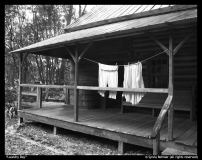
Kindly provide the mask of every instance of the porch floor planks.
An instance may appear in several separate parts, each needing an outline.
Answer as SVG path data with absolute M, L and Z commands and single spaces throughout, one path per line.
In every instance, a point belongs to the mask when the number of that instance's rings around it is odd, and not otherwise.
M 144 120 L 142 119 L 146 119 L 145 118 L 141 116 L 142 117 L 139 117 L 135 119 L 122 119 L 121 121 L 117 122 L 113 123 L 115 122 L 112 123 L 108 126 L 106 126 L 118 132 L 122 132 L 127 134 L 131 134 L 130 133 L 128 129 L 132 128 L 135 124 L 135 126 L 139 125 L 140 122 Z
M 105 114 L 106 116 L 106 117 L 108 120 L 112 118 L 112 119 L 121 118 L 126 116 L 128 115 L 123 115 L 116 113 L 112 114 L 114 113 L 111 113 L 109 114 L 110 111 L 104 111 L 106 112 L 102 112 L 98 114 L 96 113 L 91 113 L 91 116 L 93 117 L 86 116 L 83 118 L 82 116 L 81 120 L 86 121 L 95 121 L 100 119 L 100 118 L 104 120 L 105 118 Z M 100 111 L 96 111 L 94 112 L 98 112 Z M 104 118 L 103 116 L 104 114 Z
M 160 140 L 163 140 L 164 142 L 165 138 L 162 138 L 162 135 L 166 133 L 167 131 L 168 133 L 168 119 L 169 118 L 165 117 L 167 119 L 164 119 L 160 132 Z M 154 125 L 153 125 L 149 127 L 147 131 L 147 132 L 144 133 L 143 137 L 149 137 L 151 135 L 151 131 L 152 131 Z M 180 121 L 178 120 L 184 121 L 180 119 L 175 117 L 174 120 L 174 124 L 176 124 Z
M 86 121 L 82 121 L 81 123 L 87 125 L 95 127 L 94 126 L 101 128 L 109 127 L 107 126 L 111 123 L 113 123 L 117 121 L 117 118 L 116 116 L 111 116 L 109 117 L 103 117 L 105 118 L 101 117 L 95 119 L 91 119 Z M 119 121 L 120 119 L 120 118 L 118 119 Z
M 140 133 L 137 134 L 135 131 L 137 130 L 140 131 L 146 128 L 144 127 L 150 124 L 150 126 L 152 122 L 153 124 L 155 120 L 152 116 L 148 115 L 145 115 L 148 116 L 144 118 L 143 116 L 140 120 L 140 121 L 137 122 L 139 123 L 134 123 L 130 125 L 131 126 L 126 128 L 123 130 L 127 131 L 127 133 L 134 135 L 139 135 Z M 142 135 L 142 132 L 141 133 Z
M 166 119 L 165 118 L 161 128 L 160 133 L 161 135 L 162 133 L 163 131 L 163 133 L 167 131 L 166 128 L 168 128 L 168 124 L 167 126 L 168 120 Z M 141 136 L 146 137 L 150 137 L 151 133 L 152 130 L 154 125 L 152 125 L 148 127 L 146 131 L 145 129 L 145 133 Z M 155 123 L 155 122 L 154 121 L 154 123 Z M 161 138 L 161 137 L 160 136 L 160 138 Z
M 162 153 L 162 155 L 197 155 L 194 153 L 188 152 L 175 149 L 170 148 L 166 148 Z
M 168 131 L 168 118 L 166 118 L 166 122 L 164 119 L 165 123 L 164 121 L 163 124 L 162 128 L 160 132 L 160 140 L 164 141 L 168 139 L 168 133 L 167 135 Z M 173 131 L 173 135 L 174 133 L 180 124 L 184 122 L 183 121 L 184 119 L 174 117 L 174 121 L 173 124 L 174 122 Z
M 90 119 L 82 120 L 84 121 L 80 120 L 79 121 L 80 123 L 90 126 L 95 126 L 101 128 L 99 127 L 103 128 L 106 124 L 107 125 L 108 122 L 112 121 L 112 122 L 116 120 L 117 118 L 118 117 L 114 115 L 112 116 L 108 116 L 104 117 L 100 115 L 100 116 L 95 117 Z
M 95 126 L 101 128 L 107 129 L 109 128 L 113 130 L 116 130 L 117 129 L 117 125 L 121 126 L 120 125 L 120 123 L 124 121 L 125 125 L 124 123 L 125 126 L 127 124 L 125 123 L 127 118 L 129 118 L 134 115 L 127 116 L 129 115 L 119 115 L 119 118 L 116 114 L 116 116 L 104 118 L 103 120 L 103 118 L 95 119 L 91 119 L 90 121 L 82 122 L 82 124 L 93 126 Z M 142 118 L 141 115 L 139 118 Z M 131 120 L 127 120 L 130 121 L 131 123 Z M 135 117 L 137 118 L 139 117 Z
M 29 112 L 27 113 L 35 114 L 46 117 L 55 118 L 60 119 L 66 121 L 71 121 L 71 123 L 74 119 L 74 115 L 73 111 L 65 110 L 64 111 L 60 108 L 56 108 L 58 109 L 48 111 L 46 110 L 39 110 L 37 113 L 35 110 L 31 112 Z
M 187 123 L 187 121 L 183 120 L 185 121 L 181 121 L 181 123 L 175 124 L 174 123 L 173 130 L 173 139 L 176 139 L 179 135 L 180 133 L 185 132 L 180 130 L 184 128 L 184 127 Z M 165 133 L 161 135 L 161 138 L 165 140 L 168 138 L 168 134 L 166 131 Z
M 33 107 L 35 108 L 24 109 L 20 111 L 22 112 L 29 113 L 41 116 L 48 117 L 60 120 L 79 124 L 84 125 L 91 127 L 109 130 L 127 134 L 139 136 L 144 137 L 149 137 L 152 129 L 157 118 L 150 115 L 134 112 L 136 113 L 127 113 L 121 114 L 119 109 L 79 109 L 79 122 L 74 122 L 74 106 L 70 105 L 66 105 L 62 103 L 57 102 L 51 103 L 53 102 L 48 102 L 41 108 Z M 193 120 L 193 122 L 188 119 L 179 117 L 174 117 L 174 124 L 173 133 L 174 141 L 185 145 L 197 147 L 197 122 Z M 166 139 L 167 137 L 168 118 L 166 116 L 162 125 L 161 132 L 161 141 Z
M 85 117 L 85 113 L 88 117 L 88 113 L 92 114 L 93 115 L 97 115 L 95 116 L 99 115 L 97 116 L 109 115 L 114 116 L 120 113 L 120 111 L 116 109 L 104 109 L 106 110 L 100 109 L 91 109 L 87 110 L 87 109 L 81 112 L 84 114 Z
M 186 129 L 186 133 L 185 131 L 179 138 L 176 138 L 178 139 L 174 141 L 180 143 L 181 143 L 185 144 L 184 143 L 190 136 L 192 134 L 197 130 L 197 124 L 196 123 L 194 124 L 187 130 Z
M 70 105 L 70 107 L 61 103 L 57 104 L 59 105 L 50 102 L 46 102 L 48 103 L 45 103 L 45 106 L 43 102 L 42 107 L 43 108 L 36 108 L 38 107 L 28 109 L 24 109 L 23 111 L 28 113 L 35 114 L 46 117 L 61 119 L 67 121 L 73 121 L 74 116 L 73 118 L 74 113 L 73 109 L 72 109 Z M 70 108 L 67 108 L 68 107 Z
M 93 119 L 102 118 L 104 114 L 104 118 L 106 115 L 106 117 L 111 116 L 109 117 L 114 117 L 119 116 L 117 117 L 127 116 L 125 115 L 121 115 L 120 113 L 116 113 L 116 112 L 109 110 L 104 111 L 106 112 L 101 112 L 100 110 L 96 110 L 92 112 L 91 110 L 91 116 L 87 115 L 86 116 L 84 112 L 81 113 L 85 115 L 81 118 L 82 119 L 78 118 L 83 121 L 87 121 Z M 88 115 L 88 112 L 87 113 Z
M 195 141 L 196 143 L 197 135 L 197 130 L 195 130 L 193 134 L 182 143 L 190 146 L 194 146 Z
M 112 113 L 105 113 L 103 116 L 103 113 L 100 113 L 99 114 L 99 111 L 94 111 L 94 112 L 92 111 L 86 112 L 83 111 L 78 113 L 79 115 L 79 122 L 86 121 L 90 120 L 91 119 L 103 118 L 101 117 L 105 118 L 106 117 L 111 117 L 115 115 Z M 97 112 L 98 112 L 98 113 L 95 113 Z
M 175 141 L 179 140 L 179 137 L 184 134 L 188 129 L 189 131 L 189 128 L 193 126 L 193 123 L 189 123 L 188 121 L 185 121 L 185 125 L 181 128 L 177 130 L 179 131 L 175 132 L 174 132 L 173 136 Z
M 145 134 L 145 131 L 146 133 L 149 127 L 154 125 L 155 121 L 154 119 L 151 119 L 149 120 L 145 123 L 141 125 L 132 127 L 133 128 L 130 128 L 131 131 L 129 133 L 134 135 L 141 136 Z

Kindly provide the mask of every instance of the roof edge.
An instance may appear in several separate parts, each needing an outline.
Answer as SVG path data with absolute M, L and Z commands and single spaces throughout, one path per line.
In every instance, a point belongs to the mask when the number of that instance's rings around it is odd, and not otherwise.
M 75 45 L 75 43 L 79 41 L 79 43 L 86 43 L 92 41 L 92 40 L 97 41 L 109 39 L 116 38 L 125 37 L 133 35 L 137 35 L 142 34 L 146 31 L 150 31 L 153 29 L 155 29 L 168 26 L 167 22 L 162 24 L 156 24 L 152 26 L 144 26 L 144 27 L 129 29 L 131 30 L 117 31 L 112 33 L 97 35 L 90 37 L 85 37 L 78 40 L 76 39 L 72 40 L 68 42 L 66 41 L 55 44 L 51 44 L 44 46 L 37 47 L 24 50 L 19 50 L 21 51 L 15 50 L 8 53 L 23 53 L 28 52 L 32 54 L 35 54 L 32 52 L 37 52 L 51 49 L 55 48 L 59 48 L 61 47 Z M 189 19 L 187 19 L 174 22 L 170 22 L 168 23 L 172 23 L 174 26 L 179 24 L 197 22 L 197 17 Z
M 70 28 L 68 28 L 64 29 L 65 33 L 70 33 L 68 32 L 76 31 L 93 27 L 95 27 L 112 23 L 128 20 L 139 18 L 147 17 L 156 15 L 168 13 L 178 11 L 188 10 L 190 9 L 197 8 L 197 5 L 178 5 L 174 6 L 171 6 L 154 10 L 146 11 L 147 12 L 142 12 L 130 15 L 128 15 L 120 17 L 113 18 L 105 20 L 95 22 L 87 24 L 74 27 Z

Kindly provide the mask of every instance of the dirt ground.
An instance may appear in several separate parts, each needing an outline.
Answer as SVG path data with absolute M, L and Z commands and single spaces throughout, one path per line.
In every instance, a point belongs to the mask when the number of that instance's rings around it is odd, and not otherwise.
M 19 126 L 17 124 L 17 119 L 11 119 L 5 118 L 5 155 L 122 155 L 117 149 L 118 147 L 118 142 L 106 139 L 72 131 L 59 128 L 57 136 L 52 134 L 53 130 L 52 126 L 36 122 L 25 120 L 25 122 Z M 152 155 L 152 150 L 150 149 L 132 145 L 126 144 L 126 151 L 124 155 Z

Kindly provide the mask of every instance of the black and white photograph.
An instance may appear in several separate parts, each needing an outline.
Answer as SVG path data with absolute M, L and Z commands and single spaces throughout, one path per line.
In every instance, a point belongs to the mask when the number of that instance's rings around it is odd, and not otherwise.
M 4 5 L 5 13 L 4 19 L 5 23 L 5 69 L 4 73 L 5 85 L 5 149 L 4 154 L 7 159 L 25 159 L 30 156 L 36 155 L 43 156 L 101 155 L 130 156 L 138 156 L 146 159 L 161 158 L 190 158 L 198 159 L 197 139 L 198 135 L 197 124 L 197 4 L 175 4 L 110 4 L 81 4 L 70 5 L 62 4 L 35 4 L 31 5 L 15 4 Z

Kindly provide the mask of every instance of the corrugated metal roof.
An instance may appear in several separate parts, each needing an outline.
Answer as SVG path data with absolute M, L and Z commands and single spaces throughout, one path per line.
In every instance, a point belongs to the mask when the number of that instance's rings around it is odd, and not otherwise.
M 186 19 L 195 18 L 197 17 L 197 9 L 191 9 L 193 10 L 189 10 L 183 11 L 170 13 L 159 15 L 137 19 L 130 20 L 99 26 L 76 31 L 68 33 L 63 34 L 34 44 L 28 46 L 11 52 L 25 51 L 29 51 L 29 50 L 47 46 L 58 45 L 63 44 L 68 42 L 72 42 L 75 40 L 80 40 L 88 37 L 107 35 L 115 32 L 119 32 L 128 30 L 133 29 L 160 24 L 182 20 Z
M 134 14 L 147 11 L 153 10 L 161 8 L 169 7 L 171 5 L 98 5 L 98 7 L 96 7 L 90 12 L 86 14 L 80 18 L 76 21 L 64 28 L 70 28 L 74 27 L 91 23 L 100 21 L 123 16 Z

